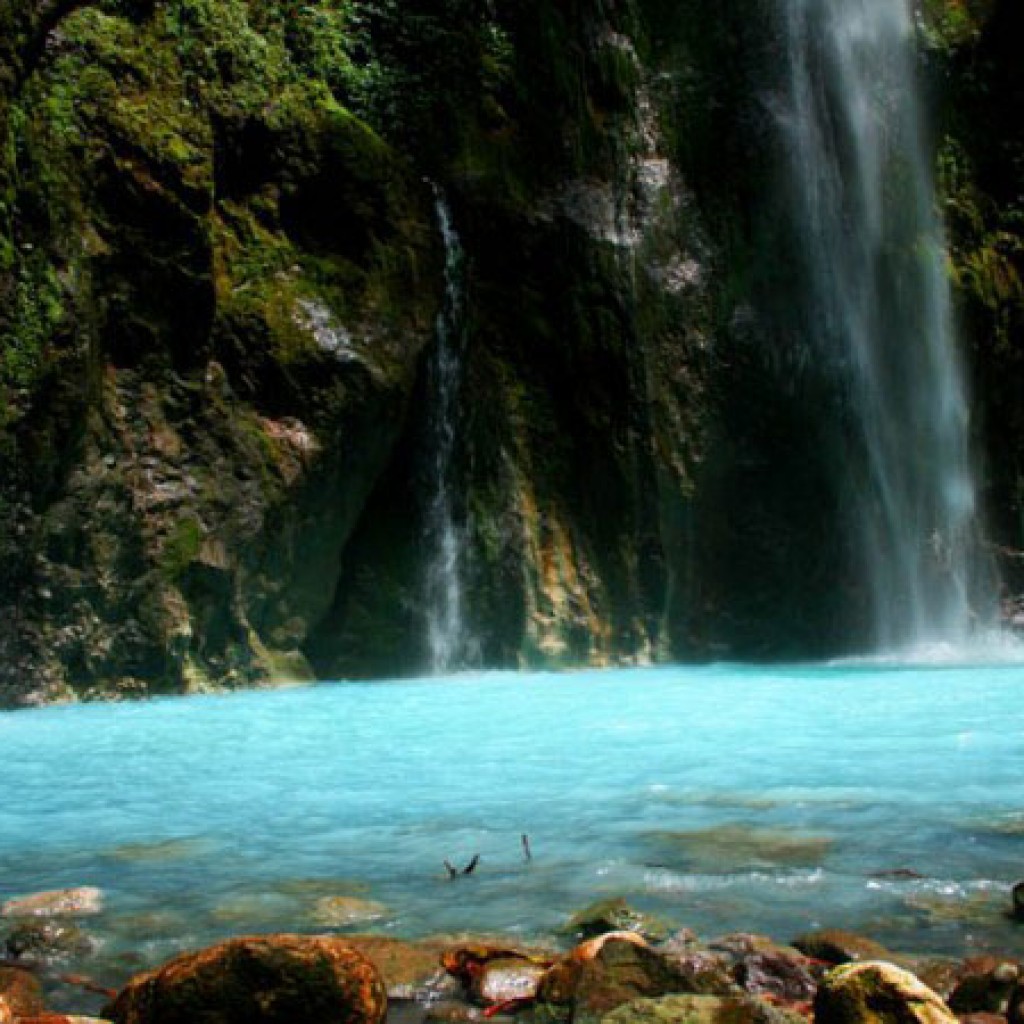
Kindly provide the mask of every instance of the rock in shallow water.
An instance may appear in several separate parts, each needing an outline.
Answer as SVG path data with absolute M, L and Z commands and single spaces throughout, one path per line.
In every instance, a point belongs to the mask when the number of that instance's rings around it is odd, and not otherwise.
M 883 946 L 873 940 L 857 934 L 837 929 L 826 929 L 804 934 L 793 941 L 793 946 L 808 957 L 837 965 L 855 962 L 880 960 L 887 961 L 892 960 L 892 954 Z
M 940 997 L 909 972 L 887 962 L 863 962 L 843 965 L 828 973 L 823 980 L 814 1003 L 815 1024 L 956 1024 L 956 1018 Z
M 103 1013 L 116 1024 L 254 1024 L 382 1024 L 388 1007 L 384 982 L 370 961 L 351 946 L 334 938 L 290 935 L 270 935 L 234 939 L 194 953 L 183 954 L 157 969 L 132 980 Z
M 631 907 L 624 898 L 612 898 L 593 903 L 579 912 L 560 930 L 579 939 L 587 939 L 609 932 L 628 931 L 637 933 L 649 941 L 660 941 L 668 938 L 674 932 L 670 925 L 656 917 Z
M 100 889 L 86 886 L 60 890 L 35 893 L 6 901 L 0 909 L 0 915 L 8 917 L 54 917 L 89 916 L 101 913 L 103 908 L 103 895 Z

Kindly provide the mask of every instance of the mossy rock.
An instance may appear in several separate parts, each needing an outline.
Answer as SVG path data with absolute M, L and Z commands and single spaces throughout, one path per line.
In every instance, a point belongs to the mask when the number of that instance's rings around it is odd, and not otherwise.
M 577 913 L 558 930 L 562 933 L 580 939 L 592 938 L 607 932 L 624 931 L 635 932 L 649 941 L 658 942 L 668 938 L 674 930 L 673 926 L 658 917 L 633 908 L 625 898 L 618 897 L 595 902 Z
M 956 1017 L 940 997 L 911 973 L 890 963 L 878 961 L 846 964 L 833 970 L 823 979 L 814 1002 L 815 1024 L 954 1024 Z

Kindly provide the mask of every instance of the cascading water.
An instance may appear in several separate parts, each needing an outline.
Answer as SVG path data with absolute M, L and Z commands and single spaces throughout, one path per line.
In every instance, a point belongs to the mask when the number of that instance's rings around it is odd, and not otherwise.
M 802 327 L 820 356 L 844 381 L 854 446 L 846 455 L 844 492 L 870 592 L 877 644 L 883 649 L 966 642 L 990 611 L 992 581 L 978 550 L 975 489 L 970 462 L 968 411 L 953 331 L 942 227 L 936 212 L 934 181 L 924 134 L 912 15 L 906 0 L 779 0 L 786 73 L 773 106 L 783 154 L 785 197 L 802 266 Z
M 456 519 L 454 478 L 461 371 L 461 353 L 463 329 L 464 254 L 447 202 L 439 189 L 435 189 L 436 215 L 445 250 L 445 292 L 443 305 L 436 322 L 436 346 L 428 368 L 430 407 L 428 422 L 428 437 L 432 462 L 426 521 L 428 552 L 425 593 L 427 644 L 431 670 L 436 674 L 444 674 L 465 666 L 470 660 L 471 643 L 466 631 L 463 614 L 464 531 Z

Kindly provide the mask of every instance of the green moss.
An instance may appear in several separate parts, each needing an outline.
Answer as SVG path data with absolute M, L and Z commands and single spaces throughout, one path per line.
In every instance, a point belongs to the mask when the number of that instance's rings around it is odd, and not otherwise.
M 203 535 L 202 526 L 195 517 L 189 516 L 178 520 L 163 545 L 160 561 L 160 568 L 165 577 L 170 580 L 178 578 L 200 553 Z

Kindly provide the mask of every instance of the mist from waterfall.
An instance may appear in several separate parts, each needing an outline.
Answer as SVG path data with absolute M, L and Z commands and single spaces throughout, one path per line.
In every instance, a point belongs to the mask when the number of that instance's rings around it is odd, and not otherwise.
M 943 230 L 937 211 L 931 155 L 925 132 L 912 12 L 905 0 L 778 0 L 785 73 L 772 107 L 783 155 L 784 203 L 790 211 L 803 279 L 800 318 L 812 350 L 843 380 L 850 424 L 850 451 L 840 454 L 844 500 L 870 597 L 877 648 L 885 650 L 966 642 L 992 614 L 994 579 L 979 549 L 976 488 L 971 466 L 968 407 L 954 333 Z
M 427 652 L 432 673 L 445 674 L 468 665 L 472 646 L 464 622 L 463 578 L 465 555 L 464 529 L 457 520 L 454 470 L 458 436 L 459 396 L 462 376 L 461 355 L 463 329 L 464 254 L 447 202 L 439 189 L 435 189 L 435 210 L 445 252 L 445 297 L 436 322 L 436 344 L 428 369 L 428 391 L 429 397 L 428 436 L 431 458 L 426 524 L 427 555 L 425 597 Z

